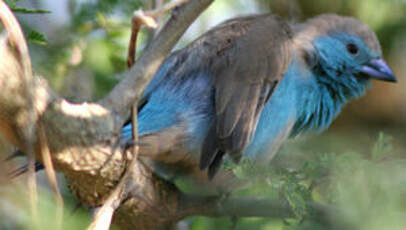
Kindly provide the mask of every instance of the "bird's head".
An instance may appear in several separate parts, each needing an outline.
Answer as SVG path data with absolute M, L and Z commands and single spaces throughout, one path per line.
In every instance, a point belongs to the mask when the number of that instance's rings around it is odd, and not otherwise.
M 374 32 L 364 23 L 354 18 L 346 17 L 330 14 L 324 14 L 310 20 L 296 27 L 295 45 L 299 47 L 307 64 L 311 66 L 312 70 L 318 72 L 317 76 L 317 80 L 338 90 L 347 98 L 349 97 L 358 96 L 363 93 L 366 86 L 371 79 L 395 82 L 397 81 L 392 71 L 382 58 L 382 51 L 378 40 Z

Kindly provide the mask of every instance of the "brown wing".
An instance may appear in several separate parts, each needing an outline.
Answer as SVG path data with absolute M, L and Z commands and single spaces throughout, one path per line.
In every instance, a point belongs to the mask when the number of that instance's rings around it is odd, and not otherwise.
M 236 163 L 240 160 L 242 152 L 251 141 L 255 132 L 259 117 L 265 104 L 284 74 L 290 59 L 290 27 L 275 16 L 267 15 L 260 16 L 244 18 L 227 22 L 207 35 L 206 42 L 215 41 L 218 45 L 209 67 L 214 78 L 215 100 L 216 118 L 203 144 L 200 163 L 201 169 L 209 168 L 209 177 L 213 177 L 221 165 L 223 154 L 229 154 Z

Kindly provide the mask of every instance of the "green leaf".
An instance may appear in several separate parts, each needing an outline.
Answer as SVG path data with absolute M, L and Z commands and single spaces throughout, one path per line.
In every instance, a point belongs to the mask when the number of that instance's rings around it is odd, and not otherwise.
M 16 7 L 16 2 L 18 1 L 14 0 L 5 0 L 5 2 L 11 9 Z
M 31 31 L 27 38 L 28 41 L 31 42 L 41 45 L 46 45 L 47 43 L 47 39 L 45 35 L 37 31 L 33 30 L 34 31 Z
M 282 189 L 282 193 L 283 197 L 287 200 L 293 212 L 298 220 L 302 220 L 307 214 L 307 210 L 306 201 L 309 195 L 305 193 L 307 193 L 306 188 L 305 188 L 301 185 L 297 183 L 288 181 L 283 185 Z
M 11 10 L 15 13 L 33 14 L 42 14 L 51 13 L 51 11 L 40 9 L 31 9 L 21 8 L 17 8 L 11 7 Z

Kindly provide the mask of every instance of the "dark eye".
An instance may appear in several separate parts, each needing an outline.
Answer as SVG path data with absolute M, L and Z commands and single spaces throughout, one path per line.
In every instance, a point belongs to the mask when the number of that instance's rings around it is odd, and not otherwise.
M 348 43 L 346 47 L 348 52 L 352 55 L 354 55 L 358 54 L 359 50 L 357 46 L 358 45 L 356 45 L 352 43 Z

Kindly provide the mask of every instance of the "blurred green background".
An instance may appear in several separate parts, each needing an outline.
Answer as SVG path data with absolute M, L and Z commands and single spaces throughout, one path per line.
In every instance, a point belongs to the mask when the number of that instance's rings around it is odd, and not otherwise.
M 319 225 L 306 218 L 306 209 L 301 203 L 311 200 L 336 205 L 346 211 L 345 217 L 353 229 L 372 230 L 395 230 L 406 229 L 406 36 L 406 0 L 234 0 L 216 0 L 188 30 L 175 49 L 179 49 L 215 25 L 226 19 L 245 14 L 271 12 L 282 16 L 291 21 L 300 21 L 319 14 L 332 12 L 357 17 L 372 27 L 380 40 L 385 58 L 393 69 L 398 79 L 398 84 L 374 82 L 371 90 L 361 99 L 350 103 L 329 129 L 321 135 L 312 135 L 291 140 L 281 151 L 268 169 L 256 171 L 245 165 L 233 169 L 242 179 L 257 178 L 255 185 L 237 193 L 241 195 L 280 197 L 289 200 L 298 217 L 290 220 L 277 220 L 258 218 L 239 219 L 235 229 L 261 229 L 265 230 L 296 229 L 325 229 Z M 151 9 L 162 0 L 119 0 L 24 0 L 16 1 L 8 0 L 18 8 L 50 10 L 45 14 L 17 14 L 27 35 L 32 38 L 29 46 L 35 71 L 48 79 L 53 89 L 65 97 L 76 102 L 99 99 L 121 79 L 120 73 L 126 70 L 126 55 L 130 32 L 131 13 L 140 7 Z M 24 160 L 9 162 L 0 168 L 0 229 L 27 229 L 34 228 L 30 225 L 24 176 L 13 181 L 6 178 L 7 173 Z M 41 229 L 54 229 L 54 203 L 43 173 L 39 173 L 40 191 Z M 75 202 L 59 176 L 66 201 L 65 220 L 66 229 L 83 229 L 88 223 L 88 215 L 82 208 L 72 214 Z M 212 218 L 194 217 L 184 223 L 190 229 L 230 229 L 234 226 L 229 218 Z M 142 51 L 153 35 L 153 31 L 143 30 L 139 38 L 138 53 Z M 5 158 L 11 147 L 3 141 L 0 145 L 0 159 Z

